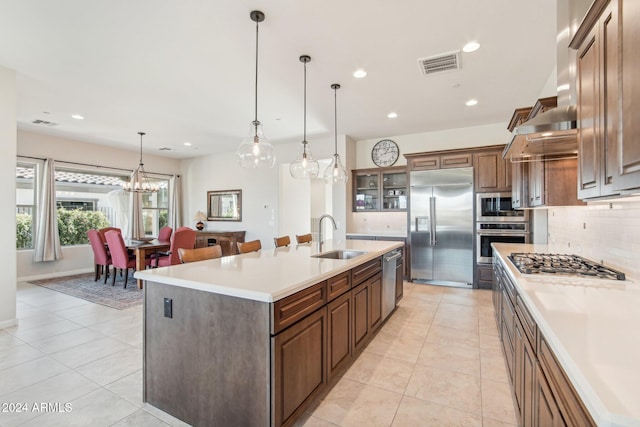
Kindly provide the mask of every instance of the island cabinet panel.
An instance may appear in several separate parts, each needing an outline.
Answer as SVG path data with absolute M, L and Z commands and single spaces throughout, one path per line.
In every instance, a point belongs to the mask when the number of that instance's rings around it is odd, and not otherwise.
M 352 353 L 352 332 L 353 300 L 352 293 L 348 292 L 330 302 L 327 306 L 328 328 L 328 374 L 330 379 L 351 361 Z
M 303 404 L 320 392 L 327 381 L 326 361 L 327 349 L 327 321 L 326 308 L 322 308 L 273 338 L 274 364 L 274 391 L 275 425 L 279 426 L 287 423 L 290 418 L 302 409 Z
M 271 416 L 269 388 L 264 385 L 270 383 L 270 366 L 269 305 L 265 303 L 147 281 L 144 290 L 144 377 L 143 400 L 191 425 L 269 426 Z M 171 317 L 165 317 L 165 297 L 171 301 Z
M 368 280 L 368 286 L 370 290 L 370 308 L 369 312 L 370 314 L 369 322 L 370 330 L 372 331 L 378 328 L 381 324 L 383 319 L 382 314 L 382 274 L 380 272 Z
M 273 333 L 277 333 L 313 312 L 326 304 L 326 280 L 304 290 L 282 299 L 273 304 Z
M 355 351 L 362 349 L 366 343 L 368 338 L 370 329 L 369 322 L 370 314 L 369 316 L 370 305 L 369 301 L 370 297 L 369 293 L 371 289 L 367 286 L 367 282 L 362 284 L 354 288 L 352 292 L 354 309 L 353 314 L 353 347 Z

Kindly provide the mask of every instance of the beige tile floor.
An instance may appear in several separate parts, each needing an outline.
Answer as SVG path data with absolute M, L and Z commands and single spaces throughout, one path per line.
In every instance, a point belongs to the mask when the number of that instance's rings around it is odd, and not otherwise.
M 516 424 L 512 398 L 494 320 L 490 292 L 405 283 L 405 297 L 394 314 L 349 370 L 303 423 L 307 426 L 507 426 Z M 19 326 L 0 330 L 0 426 L 186 426 L 183 422 L 142 401 L 142 308 L 115 310 L 37 286 L 22 283 L 18 285 L 17 304 Z M 37 411 L 33 405 L 43 403 L 70 405 L 71 412 Z M 14 404 L 20 404 L 26 411 L 17 411 Z

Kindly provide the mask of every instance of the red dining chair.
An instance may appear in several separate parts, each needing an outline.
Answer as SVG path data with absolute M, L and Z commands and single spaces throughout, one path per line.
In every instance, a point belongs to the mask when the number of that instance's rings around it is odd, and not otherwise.
M 103 271 L 105 274 L 104 284 L 106 284 L 107 279 L 109 275 L 109 271 L 112 261 L 107 251 L 107 249 L 100 236 L 100 233 L 96 230 L 88 230 L 87 233 L 94 255 L 95 273 L 95 277 L 94 281 L 98 280 Z
M 181 263 L 178 252 L 178 248 L 193 249 L 195 245 L 196 235 L 195 231 L 188 227 L 180 227 L 172 234 L 170 247 L 168 255 L 154 258 L 154 267 L 161 267 L 179 264 Z
M 120 232 L 112 230 L 105 233 L 108 247 L 111 254 L 112 264 L 114 267 L 114 272 L 112 282 L 112 286 L 115 286 L 116 274 L 116 270 L 119 268 L 125 271 L 125 276 L 124 289 L 127 285 L 128 279 L 129 268 L 135 269 L 136 263 L 135 256 L 129 255 L 124 241 Z M 149 259 L 145 262 L 149 265 Z
M 169 241 L 171 237 L 173 229 L 167 226 L 160 229 L 159 232 L 157 240 L 162 241 Z
M 116 227 L 107 227 L 97 230 L 100 236 L 100 238 L 105 246 L 107 243 L 105 235 L 107 231 L 117 231 L 121 233 L 121 229 Z

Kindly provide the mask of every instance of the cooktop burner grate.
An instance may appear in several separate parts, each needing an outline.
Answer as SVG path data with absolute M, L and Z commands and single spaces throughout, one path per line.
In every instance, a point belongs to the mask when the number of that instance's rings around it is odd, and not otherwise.
M 508 257 L 520 272 L 524 274 L 538 274 L 542 273 L 600 278 L 618 280 L 625 280 L 625 274 L 621 272 L 576 255 L 533 253 L 512 253 Z

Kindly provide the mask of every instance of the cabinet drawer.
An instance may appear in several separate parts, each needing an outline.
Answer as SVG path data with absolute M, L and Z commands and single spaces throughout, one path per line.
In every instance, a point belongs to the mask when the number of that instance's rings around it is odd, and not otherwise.
M 352 269 L 352 285 L 355 286 L 359 285 L 359 284 L 376 273 L 382 270 L 382 261 L 381 256 L 375 259 L 358 266 Z
M 326 288 L 327 282 L 324 281 L 309 288 L 275 302 L 273 305 L 273 329 L 272 333 L 276 334 L 326 304 Z
M 440 156 L 430 156 L 428 157 L 424 157 L 420 158 L 410 159 L 410 170 L 423 170 L 440 169 Z
M 548 382 L 562 414 L 568 426 L 596 426 L 591 418 L 571 384 L 570 384 L 543 336 L 539 335 L 538 359 L 543 372 Z
M 502 310 L 503 314 L 502 319 L 504 327 L 503 330 L 503 339 L 505 334 L 509 337 L 511 342 L 513 342 L 514 335 L 515 317 L 514 307 L 513 306 L 510 299 L 503 292 L 502 305 Z
M 454 168 L 467 167 L 472 166 L 472 155 L 460 153 L 461 154 L 456 154 L 442 155 L 440 159 L 440 169 L 450 168 Z
M 522 325 L 524 332 L 527 337 L 532 348 L 535 349 L 537 348 L 536 341 L 535 342 L 537 334 L 536 331 L 537 327 L 535 322 L 529 312 L 521 298 L 518 293 L 516 296 L 516 305 L 515 309 Z
M 351 288 L 351 271 L 348 271 L 333 277 L 327 280 L 327 301 L 331 301 Z
M 507 364 L 507 370 L 510 379 L 513 385 L 514 375 L 514 349 L 512 343 L 512 339 L 509 335 L 506 330 L 506 325 L 503 321 L 502 328 L 502 334 L 503 338 L 502 340 L 502 344 Z

